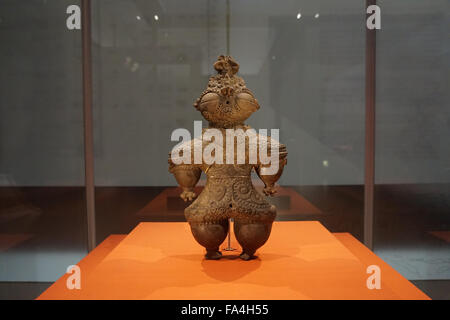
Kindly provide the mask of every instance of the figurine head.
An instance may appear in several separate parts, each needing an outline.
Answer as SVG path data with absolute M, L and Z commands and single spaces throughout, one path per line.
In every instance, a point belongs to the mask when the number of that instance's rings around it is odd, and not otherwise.
M 202 94 L 196 101 L 194 105 L 202 114 L 212 127 L 223 128 L 231 128 L 239 125 L 243 125 L 245 120 L 254 112 L 259 109 L 259 105 L 252 92 L 247 88 L 243 79 L 235 74 L 239 71 L 239 64 L 230 56 L 225 56 L 221 55 L 213 65 L 218 74 L 214 76 L 210 77 L 207 89 Z

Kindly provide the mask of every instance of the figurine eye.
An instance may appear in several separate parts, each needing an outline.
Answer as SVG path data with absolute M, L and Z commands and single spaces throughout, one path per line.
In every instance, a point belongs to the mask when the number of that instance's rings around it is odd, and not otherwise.
M 256 99 L 250 94 L 246 92 L 242 92 L 237 95 L 236 99 L 239 106 L 251 110 L 257 110 L 259 109 L 259 105 Z
M 201 103 L 207 102 L 215 100 L 218 100 L 219 98 L 218 94 L 214 93 L 208 93 L 204 95 L 201 100 Z
M 211 108 L 209 107 L 214 107 L 218 104 L 219 100 L 219 95 L 215 93 L 206 93 L 201 99 L 200 104 L 199 102 L 200 108 L 200 110 L 205 110 Z

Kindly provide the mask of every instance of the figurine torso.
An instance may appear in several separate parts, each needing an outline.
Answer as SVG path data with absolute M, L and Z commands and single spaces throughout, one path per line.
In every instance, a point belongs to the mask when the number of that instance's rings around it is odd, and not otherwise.
M 275 216 L 275 209 L 254 187 L 251 180 L 251 172 L 254 166 L 250 164 L 213 164 L 206 167 L 205 171 L 207 176 L 207 181 L 204 189 L 199 196 L 185 211 L 186 216 L 190 221 L 207 222 L 213 222 L 238 216 L 249 221 L 256 220 L 273 220 Z

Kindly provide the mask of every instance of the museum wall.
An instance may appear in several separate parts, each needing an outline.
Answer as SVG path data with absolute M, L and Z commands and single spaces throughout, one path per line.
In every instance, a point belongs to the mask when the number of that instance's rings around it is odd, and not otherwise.
M 450 46 L 448 38 L 450 27 L 450 1 L 444 1 L 389 1 L 378 1 L 382 9 L 382 30 L 377 32 L 376 69 L 376 132 L 375 161 L 374 248 L 376 253 L 408 279 L 450 279 L 450 248 L 444 235 L 450 227 L 450 150 L 449 146 L 450 128 L 450 72 Z
M 383 30 L 377 34 L 376 130 L 376 184 L 392 183 L 450 183 L 450 150 L 447 139 L 450 135 L 450 85 L 449 58 L 450 44 L 448 40 L 450 25 L 450 1 L 438 0 L 436 1 L 409 1 L 405 7 L 401 1 L 380 1 L 383 11 Z
M 69 31 L 65 26 L 65 16 L 60 13 L 65 11 L 70 1 L 51 2 L 47 3 L 38 0 L 21 2 L 1 1 L 0 26 L 1 45 L 0 50 L 1 71 L 0 76 L 0 185 L 7 186 L 80 186 L 84 185 L 83 125 L 81 83 L 81 41 L 79 34 Z
M 254 92 L 262 108 L 248 122 L 255 128 L 280 128 L 280 139 L 286 142 L 289 152 L 289 167 L 279 183 L 286 185 L 363 184 L 364 144 L 364 69 L 365 31 L 359 27 L 364 22 L 363 3 L 324 1 L 288 1 L 280 5 L 275 1 L 230 1 L 230 52 L 241 65 L 240 73 Z M 93 12 L 95 101 L 94 105 L 95 129 L 95 169 L 97 186 L 156 186 L 175 185 L 175 181 L 167 172 L 167 155 L 175 142 L 170 143 L 171 132 L 179 126 L 193 131 L 193 121 L 203 119 L 191 105 L 205 87 L 209 76 L 214 73 L 212 65 L 218 55 L 226 53 L 226 1 L 191 1 L 189 6 L 182 5 L 183 1 L 124 1 L 112 0 L 94 2 Z M 296 19 L 295 13 L 302 7 L 302 19 Z M 159 14 L 159 20 L 154 20 L 154 14 Z M 320 17 L 313 17 L 319 11 Z
M 263 106 L 249 123 L 256 128 L 281 128 L 281 138 L 291 146 L 289 172 L 280 182 L 287 185 L 361 184 L 363 180 L 364 144 L 364 31 L 360 29 L 362 6 L 351 1 L 287 2 L 282 7 L 269 0 L 258 6 L 251 1 L 243 3 L 231 1 L 230 51 L 242 65 L 241 72 Z M 200 114 L 191 106 L 212 70 L 211 63 L 217 55 L 226 51 L 225 2 L 193 1 L 187 9 L 176 1 L 164 1 L 164 8 L 154 1 L 112 1 L 93 2 L 95 101 L 96 184 L 101 185 L 172 185 L 176 182 L 165 172 L 169 137 L 173 129 L 180 127 L 191 129 L 194 120 L 200 120 Z M 3 18 L 2 36 L 10 45 L 1 49 L 4 65 L 1 90 L 18 94 L 1 94 L 2 130 L 1 185 L 82 185 L 83 170 L 82 151 L 81 84 L 79 80 L 81 53 L 72 47 L 81 45 L 79 37 L 47 19 L 45 26 L 26 33 L 25 28 L 38 19 L 27 14 L 32 5 L 22 5 L 23 10 L 15 10 L 9 18 Z M 448 135 L 448 76 L 445 66 L 449 42 L 444 40 L 448 24 L 444 10 L 445 0 L 423 5 L 420 1 L 409 2 L 407 14 L 402 14 L 402 4 L 387 4 L 384 31 L 379 34 L 377 73 L 377 183 L 414 183 L 449 182 L 450 176 L 447 160 L 450 152 L 443 137 Z M 165 14 L 156 22 L 151 15 L 136 19 L 140 12 L 158 12 Z M 36 61 L 24 59 L 30 47 L 38 46 Z M 8 21 L 16 21 L 22 36 L 17 36 L 8 29 Z M 420 51 L 420 58 L 399 59 L 414 49 Z M 36 80 L 44 71 L 53 79 L 52 84 Z M 305 7 L 302 19 L 291 18 L 297 7 Z M 28 104 L 35 108 L 21 118 Z M 315 11 L 322 13 L 318 20 L 311 17 Z M 52 8 L 54 17 L 61 10 Z M 19 94 L 34 91 L 35 95 Z
M 33 0 L 21 1 L 5 0 L 0 2 L 0 199 L 0 281 L 52 281 L 58 278 L 70 264 L 76 263 L 87 253 L 85 224 L 84 169 L 81 64 L 81 39 L 79 33 L 69 31 L 66 26 L 66 7 L 71 4 L 80 4 L 80 1 L 51 1 Z
M 364 68 L 365 32 L 361 29 L 363 4 L 352 1 L 287 1 L 281 6 L 274 1 L 245 2 L 231 1 L 230 53 L 242 64 L 241 72 L 263 106 L 249 123 L 256 128 L 281 128 L 281 137 L 290 147 L 290 162 L 297 165 L 287 167 L 288 173 L 279 183 L 287 185 L 323 185 L 362 184 L 364 156 Z M 217 55 L 226 52 L 226 7 L 224 1 L 192 1 L 187 8 L 178 1 L 165 1 L 163 5 L 154 1 L 139 1 L 133 2 L 113 0 L 95 3 L 93 22 L 97 57 L 94 61 L 96 76 L 96 185 L 150 186 L 175 185 L 175 180 L 165 174 L 165 157 L 171 148 L 166 144 L 173 129 L 180 127 L 192 129 L 193 120 L 201 120 L 199 113 L 192 108 L 192 103 L 204 87 L 207 78 L 212 72 L 211 63 Z M 448 133 L 445 105 L 449 93 L 443 92 L 449 74 L 437 62 L 445 57 L 440 50 L 433 50 L 443 39 L 446 28 L 442 12 L 436 11 L 446 2 L 436 1 L 430 6 L 414 1 L 408 4 L 408 14 L 402 14 L 399 3 L 387 7 L 386 30 L 395 28 L 395 32 L 382 32 L 378 50 L 379 70 L 377 97 L 380 107 L 377 111 L 380 129 L 377 138 L 377 183 L 408 183 L 449 182 L 450 174 L 442 175 L 449 152 L 444 143 L 432 143 Z M 408 50 L 427 47 L 428 63 L 412 66 L 407 59 L 399 70 L 391 66 Z M 436 110 L 423 120 L 423 98 L 432 96 Z M 413 38 L 398 38 L 402 30 L 416 30 Z M 160 12 L 161 18 L 156 22 L 152 14 L 135 19 L 142 12 Z M 415 138 L 407 134 L 420 125 L 427 134 L 415 133 Z M 436 80 L 434 69 L 444 81 L 436 88 L 433 84 Z M 404 77 L 410 79 L 398 90 L 394 90 Z M 400 126 L 409 139 L 401 143 Z M 302 8 L 303 16 L 298 21 L 293 14 Z M 388 25 L 389 15 L 395 17 L 396 24 Z M 315 12 L 320 12 L 320 17 L 314 18 Z M 443 22 L 430 23 L 435 18 Z M 416 18 L 407 22 L 411 14 Z M 427 108 L 433 108 L 427 100 Z

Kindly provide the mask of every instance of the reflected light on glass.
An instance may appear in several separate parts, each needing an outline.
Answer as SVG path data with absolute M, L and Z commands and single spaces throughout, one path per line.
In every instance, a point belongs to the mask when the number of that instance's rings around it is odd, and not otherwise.
M 298 19 L 302 18 L 301 17 L 301 13 L 299 12 L 296 17 Z
M 156 21 L 160 20 L 159 19 L 158 15 L 154 15 L 154 20 Z
M 131 71 L 133 72 L 137 71 L 139 67 L 139 63 L 135 62 L 131 67 Z

